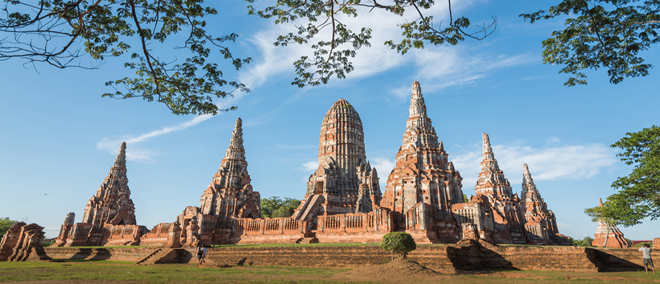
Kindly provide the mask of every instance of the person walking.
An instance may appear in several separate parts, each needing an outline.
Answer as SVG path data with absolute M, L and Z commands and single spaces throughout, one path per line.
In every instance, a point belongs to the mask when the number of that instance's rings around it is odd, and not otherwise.
M 198 266 L 202 266 L 201 265 L 206 263 L 205 260 L 207 249 L 200 243 L 197 248 L 196 253 L 196 254 L 198 261 Z
M 656 275 L 655 270 L 651 256 L 651 252 L 652 250 L 648 244 L 644 244 L 639 250 L 639 251 L 643 252 L 643 264 L 646 271 L 646 274 L 648 274 L 648 267 L 650 266 L 654 274 Z

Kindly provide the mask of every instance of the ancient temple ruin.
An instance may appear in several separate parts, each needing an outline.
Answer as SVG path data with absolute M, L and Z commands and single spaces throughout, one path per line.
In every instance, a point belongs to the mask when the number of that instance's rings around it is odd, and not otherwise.
M 483 196 L 487 198 L 489 206 L 492 208 L 494 224 L 494 232 L 492 236 L 494 242 L 499 243 L 515 243 L 522 244 L 527 243 L 523 228 L 523 217 L 518 207 L 520 203 L 520 199 L 517 194 L 514 194 L 508 180 L 500 169 L 497 161 L 494 156 L 488 135 L 484 133 L 482 137 L 483 142 L 482 153 L 481 171 L 475 189 L 476 197 Z
M 619 230 L 615 224 L 611 224 L 599 218 L 596 231 L 594 235 L 594 239 L 592 242 L 592 246 L 597 247 L 620 248 L 628 248 L 629 246 L 628 242 L 625 239 L 623 233 Z M 599 207 L 603 207 L 602 199 L 599 197 Z
M 227 150 L 218 170 L 209 186 L 202 195 L 200 208 L 202 213 L 219 217 L 252 218 L 256 218 L 260 217 L 260 197 L 258 192 L 254 192 L 250 183 L 250 177 L 247 170 L 247 162 L 245 158 L 245 150 L 243 146 L 242 131 L 242 120 L 238 118 Z
M 139 237 L 147 228 L 136 225 L 135 207 L 131 199 L 128 184 L 126 165 L 126 142 L 121 143 L 120 150 L 108 175 L 98 189 L 96 195 L 92 196 L 85 207 L 82 223 L 74 223 L 75 214 L 69 213 L 65 219 L 55 243 L 56 246 L 106 245 L 130 245 L 139 243 Z
M 106 224 L 119 225 L 136 225 L 136 219 L 134 214 L 135 208 L 133 202 L 130 198 L 130 193 L 126 171 L 126 143 L 123 141 L 118 155 L 108 175 L 97 191 L 96 195 L 92 196 L 85 207 L 82 223 L 92 224 L 94 228 L 99 228 Z
M 451 211 L 452 205 L 464 202 L 460 173 L 456 171 L 452 162 L 448 160 L 448 155 L 445 151 L 442 142 L 438 142 L 438 138 L 430 119 L 427 115 L 426 107 L 419 83 L 416 80 L 413 84 L 408 118 L 401 145 L 396 155 L 396 165 L 389 175 L 387 185 L 381 205 L 391 210 L 393 219 L 393 229 L 412 233 L 418 242 L 455 242 L 459 240 L 461 231 L 453 217 Z
M 401 144 L 396 155 L 396 167 L 389 173 L 384 194 L 381 193 L 378 174 L 366 158 L 362 122 L 355 108 L 343 98 L 335 102 L 322 119 L 319 139 L 318 168 L 308 177 L 303 200 L 291 217 L 275 218 L 261 218 L 260 194 L 252 189 L 243 141 L 242 120 L 237 118 L 229 145 L 211 182 L 201 196 L 199 206 L 188 206 L 177 216 L 148 230 L 144 227 L 136 225 L 133 205 L 127 183 L 125 161 L 126 146 L 124 142 L 107 179 L 88 203 L 81 223 L 74 223 L 74 213 L 67 215 L 56 242 L 57 246 L 102 245 L 155 245 L 169 247 L 194 246 L 200 243 L 207 244 L 292 243 L 309 242 L 379 242 L 387 232 L 404 231 L 410 233 L 418 243 L 455 243 L 462 239 L 481 239 L 494 243 L 540 244 L 570 244 L 569 238 L 558 233 L 556 217 L 543 200 L 525 163 L 521 196 L 514 192 L 496 160 L 487 134 L 483 134 L 481 171 L 475 187 L 475 196 L 465 201 L 461 176 L 450 160 L 429 118 L 419 82 L 413 82 L 409 111 Z
M 528 165 L 524 164 L 520 209 L 524 217 L 524 223 L 525 233 L 527 237 L 527 243 L 538 245 L 559 244 L 570 243 L 567 237 L 559 234 L 555 215 L 552 210 L 548 210 L 547 205 L 538 191 L 529 171 Z
M 328 111 L 322 120 L 318 157 L 319 168 L 308 178 L 305 199 L 294 214 L 295 218 L 301 220 L 308 220 L 314 216 L 348 213 L 371 212 L 373 208 L 379 204 L 381 196 L 377 172 L 366 159 L 362 122 L 356 110 L 345 99 L 339 99 Z
M 23 222 L 16 222 L 10 226 L 10 227 L 0 240 L 0 261 L 24 261 L 28 260 L 32 261 L 41 260 L 49 260 L 51 259 L 44 251 L 42 244 L 44 240 L 44 228 L 34 223 L 30 224 L 29 225 Z

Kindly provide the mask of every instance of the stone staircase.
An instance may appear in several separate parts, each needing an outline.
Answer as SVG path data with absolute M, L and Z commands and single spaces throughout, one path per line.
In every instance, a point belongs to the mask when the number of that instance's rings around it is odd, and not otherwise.
M 137 265 L 141 265 L 154 264 L 155 262 L 163 257 L 168 254 L 171 250 L 172 249 L 167 249 L 159 248 L 144 258 L 136 262 Z
M 319 195 L 313 195 L 309 197 L 308 198 L 308 199 L 303 206 L 303 207 L 299 212 L 294 218 L 297 220 L 306 220 L 310 212 L 315 208 L 318 201 Z

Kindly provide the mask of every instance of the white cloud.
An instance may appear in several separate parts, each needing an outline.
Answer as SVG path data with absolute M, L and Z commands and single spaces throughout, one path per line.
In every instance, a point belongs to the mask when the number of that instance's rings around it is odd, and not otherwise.
M 547 147 L 539 149 L 522 145 L 493 145 L 493 151 L 501 169 L 509 180 L 514 184 L 520 183 L 522 179 L 523 163 L 527 163 L 533 178 L 536 181 L 565 179 L 576 180 L 592 178 L 605 169 L 613 167 L 616 162 L 615 151 L 603 144 L 571 145 L 560 145 L 554 144 L 554 147 Z M 469 150 L 459 154 L 452 159 L 456 168 L 460 172 L 463 179 L 464 190 L 474 187 L 480 170 L 481 156 L 481 145 L 476 145 Z
M 105 151 L 112 154 L 116 154 L 122 142 L 126 142 L 127 146 L 126 155 L 127 160 L 136 161 L 152 161 L 152 158 L 155 154 L 155 152 L 140 147 L 139 143 L 143 142 L 162 135 L 173 132 L 183 130 L 196 125 L 213 117 L 210 115 L 200 115 L 190 120 L 176 125 L 163 127 L 160 129 L 141 134 L 136 136 L 126 135 L 120 138 L 112 138 L 104 137 L 97 144 L 97 149 Z
M 372 158 L 371 163 L 372 167 L 376 168 L 378 172 L 379 176 L 381 176 L 388 175 L 394 168 L 396 164 L 392 160 L 385 158 Z
M 488 52 L 481 52 L 462 47 L 426 45 L 425 49 L 411 50 L 405 55 L 399 54 L 382 43 L 388 40 L 399 41 L 403 39 L 399 25 L 418 18 L 418 13 L 411 8 L 401 17 L 380 9 L 374 9 L 369 12 L 363 9 L 358 9 L 359 16 L 354 18 L 339 15 L 341 22 L 354 31 L 366 26 L 372 29 L 371 46 L 358 50 L 356 58 L 351 58 L 354 69 L 346 78 L 351 79 L 371 76 L 407 64 L 415 64 L 418 70 L 414 77 L 425 81 L 424 88 L 430 91 L 444 88 L 452 85 L 467 84 L 484 77 L 496 69 L 522 64 L 532 60 L 528 55 L 509 56 L 503 55 L 492 55 Z M 262 59 L 258 60 L 241 74 L 239 80 L 251 88 L 257 88 L 271 77 L 285 73 L 287 79 L 294 79 L 292 63 L 304 55 L 312 57 L 311 44 L 300 45 L 294 42 L 285 47 L 276 47 L 273 43 L 278 35 L 297 32 L 295 26 L 304 24 L 300 20 L 286 24 L 272 25 L 253 36 L 251 42 L 260 50 Z M 446 3 L 439 2 L 424 14 L 434 16 L 436 23 L 449 19 Z M 470 0 L 456 3 L 452 6 L 455 15 L 478 4 L 484 0 Z M 330 39 L 330 28 L 326 27 L 311 43 Z M 398 96 L 409 96 L 410 86 L 392 91 Z M 341 50 L 351 48 L 348 46 L 339 46 Z
M 135 136 L 126 135 L 120 138 L 110 138 L 104 137 L 97 144 L 97 149 L 109 152 L 109 153 L 116 154 L 122 141 L 127 143 L 126 156 L 127 160 L 136 161 L 152 161 L 151 157 L 154 155 L 154 152 L 146 149 L 140 148 L 137 144 L 162 135 L 173 132 L 182 130 L 191 127 L 209 119 L 213 116 L 209 115 L 201 115 L 182 123 L 172 126 L 163 127 L 159 129 Z
M 310 161 L 302 164 L 302 168 L 300 168 L 300 170 L 307 171 L 315 171 L 318 167 L 318 161 L 314 160 L 316 161 Z
M 104 137 L 97 144 L 96 148 L 112 154 L 116 154 L 122 142 L 126 142 L 127 146 L 126 155 L 127 160 L 149 162 L 156 153 L 153 151 L 143 148 L 139 146 L 140 143 L 162 135 L 186 129 L 192 127 L 213 117 L 212 115 L 200 115 L 182 123 L 171 126 L 165 126 L 159 129 L 140 134 L 135 136 L 131 135 L 125 135 L 119 138 L 112 138 Z M 238 92 L 238 93 L 221 101 L 216 101 L 216 105 L 220 109 L 226 109 L 233 105 L 246 94 L 242 92 Z M 218 115 L 222 115 L 221 111 Z

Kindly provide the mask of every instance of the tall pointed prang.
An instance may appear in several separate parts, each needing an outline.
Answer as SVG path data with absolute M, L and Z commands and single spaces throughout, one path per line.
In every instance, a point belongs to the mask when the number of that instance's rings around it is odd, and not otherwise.
M 556 244 L 565 244 L 570 243 L 569 238 L 560 234 L 557 225 L 555 214 L 550 210 L 548 210 L 547 205 L 541 196 L 532 178 L 527 164 L 523 164 L 524 171 L 523 175 L 521 199 L 521 205 L 523 210 L 524 222 L 524 226 L 526 233 L 528 242 L 535 245 Z
M 396 155 L 396 165 L 388 177 L 386 189 L 380 205 L 393 211 L 393 217 L 396 229 L 401 230 L 406 229 L 406 226 L 426 217 L 417 216 L 413 219 L 406 220 L 406 215 L 412 208 L 429 208 L 427 217 L 444 226 L 454 221 L 451 215 L 439 213 L 448 211 L 453 204 L 464 202 L 462 187 L 462 178 L 449 159 L 443 145 L 439 140 L 431 119 L 427 116 L 426 107 L 419 82 L 415 81 L 412 85 L 412 93 L 410 101 L 409 114 L 402 140 L 402 145 Z M 448 230 L 439 237 L 449 241 L 454 241 L 449 235 Z M 427 205 L 420 207 L 420 202 Z
M 509 181 L 505 177 L 503 173 L 500 169 L 497 161 L 495 158 L 490 142 L 488 134 L 484 133 L 482 135 L 483 144 L 482 149 L 483 150 L 482 155 L 481 169 L 475 190 L 478 196 L 484 194 L 494 196 L 502 196 L 508 198 L 512 198 L 513 196 Z
M 247 170 L 248 164 L 245 157 L 245 150 L 243 145 L 242 118 L 237 118 L 230 142 L 225 155 L 220 164 L 220 166 L 208 188 L 204 192 L 201 197 L 201 202 L 200 206 L 202 213 L 221 217 L 252 218 L 256 218 L 260 216 L 260 196 L 258 192 L 254 191 L 251 185 L 251 180 Z
M 126 143 L 122 142 L 119 152 L 110 170 L 108 175 L 98 189 L 96 195 L 91 198 L 85 208 L 82 222 L 92 224 L 96 227 L 101 227 L 106 224 L 119 225 L 135 225 L 134 205 L 130 197 L 131 192 L 129 191 L 126 166 Z

